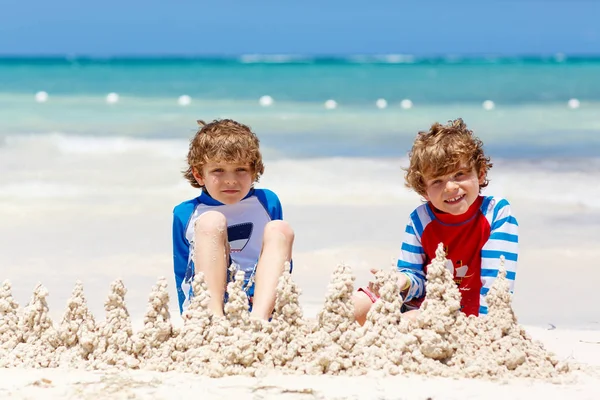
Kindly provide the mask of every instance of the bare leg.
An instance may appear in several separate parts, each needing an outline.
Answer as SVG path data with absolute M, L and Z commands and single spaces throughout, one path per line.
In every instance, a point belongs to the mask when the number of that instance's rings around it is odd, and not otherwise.
M 196 270 L 204 273 L 206 283 L 211 297 L 210 299 L 209 308 L 216 316 L 224 316 L 223 307 L 224 295 L 226 288 L 226 279 L 228 254 L 227 227 L 226 219 L 224 215 L 216 211 L 209 211 L 201 215 L 196 221 L 194 229 L 195 244 L 194 255 L 194 261 Z
M 354 305 L 354 311 L 355 319 L 361 326 L 365 324 L 367 314 L 373 304 L 371 299 L 364 292 L 358 291 L 352 297 Z
M 288 223 L 280 220 L 268 222 L 265 228 L 261 255 L 256 269 L 254 298 L 253 301 L 252 317 L 267 320 L 270 318 L 275 304 L 277 283 L 283 272 L 283 266 L 285 262 L 291 260 L 294 237 L 294 233 Z

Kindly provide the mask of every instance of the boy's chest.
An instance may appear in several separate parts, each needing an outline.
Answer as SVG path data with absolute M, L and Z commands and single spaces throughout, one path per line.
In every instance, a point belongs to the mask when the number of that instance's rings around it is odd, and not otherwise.
M 189 222 L 186 233 L 186 237 L 191 244 L 194 242 L 194 227 L 196 219 L 205 212 L 212 210 L 217 211 L 223 214 L 227 221 L 227 235 L 232 255 L 235 259 L 237 254 L 243 254 L 251 258 L 256 257 L 261 248 L 264 229 L 266 224 L 272 220 L 265 209 L 256 198 L 249 198 L 233 205 L 213 206 L 199 205 L 194 212 Z
M 427 266 L 435 256 L 435 252 L 439 243 L 443 243 L 446 254 L 446 268 L 451 272 L 464 300 L 471 297 L 478 297 L 481 286 L 481 249 L 489 239 L 490 233 L 489 223 L 483 215 L 479 214 L 470 221 L 459 225 L 445 225 L 436 220 L 431 222 L 427 227 L 422 236 L 422 244 L 427 257 L 426 264 Z

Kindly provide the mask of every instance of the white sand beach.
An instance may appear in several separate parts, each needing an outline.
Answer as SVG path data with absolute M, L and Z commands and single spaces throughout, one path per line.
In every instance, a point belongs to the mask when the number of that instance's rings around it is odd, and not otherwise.
M 600 380 L 600 311 L 597 306 L 596 284 L 600 281 L 598 234 L 600 230 L 600 209 L 584 199 L 594 197 L 594 187 L 570 187 L 582 201 L 565 201 L 555 195 L 556 187 L 567 191 L 573 177 L 560 171 L 534 170 L 526 176 L 519 167 L 498 163 L 491 172 L 492 183 L 485 193 L 507 196 L 520 223 L 520 256 L 513 306 L 518 322 L 560 361 L 582 367 L 553 379 L 516 378 L 486 379 L 430 377 L 418 374 L 350 376 L 268 374 L 261 377 L 233 376 L 214 378 L 177 371 L 114 370 L 96 371 L 68 368 L 0 368 L 0 398 L 141 398 L 164 399 L 195 395 L 202 398 L 285 398 L 450 399 L 481 398 L 492 399 L 567 396 L 571 399 L 596 399 Z M 60 151 L 50 145 L 38 154 L 0 150 L 0 168 L 11 173 L 0 178 L 0 281 L 10 280 L 13 296 L 23 310 L 39 281 L 48 289 L 49 315 L 58 326 L 77 280 L 82 282 L 89 308 L 97 322 L 105 319 L 104 305 L 112 282 L 121 277 L 127 290 L 125 299 L 135 331 L 141 328 L 151 288 L 162 275 L 167 278 L 173 324 L 181 324 L 176 307 L 170 248 L 171 209 L 179 202 L 195 195 L 177 175 L 182 157 L 139 149 L 115 155 L 93 155 Z M 323 307 L 332 272 L 342 262 L 351 266 L 357 286 L 369 279 L 369 268 L 391 266 L 395 257 L 409 212 L 420 202 L 415 195 L 402 188 L 401 160 L 329 159 L 331 160 L 268 161 L 266 173 L 260 184 L 276 191 L 282 200 L 285 216 L 296 231 L 293 279 L 301 290 L 300 303 L 306 318 L 314 318 Z M 539 186 L 537 199 L 530 198 L 533 173 Z M 30 182 L 33 175 L 37 183 L 28 191 L 22 182 Z M 544 188 L 548 194 L 545 200 L 538 195 Z M 8 168 L 18 162 L 19 170 Z

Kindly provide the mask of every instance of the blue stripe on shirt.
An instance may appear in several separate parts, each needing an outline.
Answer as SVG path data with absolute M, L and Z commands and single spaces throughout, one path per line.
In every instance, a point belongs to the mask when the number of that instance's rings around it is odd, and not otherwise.
M 518 255 L 515 253 L 508 252 L 504 251 L 490 250 L 482 250 L 481 253 L 481 257 L 484 258 L 494 259 L 498 259 L 501 257 L 499 256 L 504 256 L 505 259 L 509 261 L 517 261 Z
M 498 216 L 498 214 L 505 206 L 509 206 L 509 204 L 507 200 L 506 199 L 502 199 L 494 206 L 493 220 L 496 220 Z
M 481 277 L 497 277 L 498 271 L 497 269 L 482 269 L 481 272 Z M 506 278 L 510 280 L 515 280 L 516 274 L 516 272 L 512 271 L 507 271 L 506 274 Z
M 436 219 L 436 217 L 429 205 L 430 204 L 426 204 L 425 207 L 428 213 L 430 220 L 432 220 L 432 221 Z
M 405 251 L 416 254 L 425 254 L 423 247 L 419 246 L 410 245 L 410 244 L 403 242 L 401 248 L 404 252 Z
M 423 233 L 423 227 L 418 214 L 417 211 L 414 211 L 411 215 L 411 219 L 413 223 L 414 228 L 418 234 L 419 237 L 421 237 Z
M 484 306 L 480 306 L 479 311 L 480 316 L 482 314 L 487 314 L 488 312 L 488 308 Z
M 495 232 L 490 235 L 489 240 L 500 240 L 514 243 L 518 243 L 518 235 L 511 234 L 502 232 Z
M 398 268 L 407 268 L 413 270 L 415 270 L 421 272 L 423 267 L 423 264 L 417 264 L 409 263 L 403 260 L 398 260 L 397 265 Z
M 490 203 L 493 197 L 489 196 L 488 197 L 484 197 L 484 199 L 480 208 L 481 212 L 485 215 L 487 214 L 487 211 Z
M 415 235 L 415 231 L 413 227 L 412 226 L 412 225 L 407 224 L 406 229 L 405 227 L 405 232 L 412 235 Z
M 502 218 L 504 219 L 497 220 L 492 224 L 491 231 L 493 231 L 497 229 L 505 223 L 516 225 L 518 226 L 517 220 L 512 216 L 508 216 L 507 218 Z

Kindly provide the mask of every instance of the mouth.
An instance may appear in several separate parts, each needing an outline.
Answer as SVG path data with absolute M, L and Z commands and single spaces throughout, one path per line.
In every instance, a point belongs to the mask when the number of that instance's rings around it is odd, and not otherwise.
M 465 194 L 449 199 L 443 201 L 448 204 L 453 204 L 457 203 L 462 200 L 465 196 Z
M 240 191 L 236 190 L 223 190 L 222 192 L 226 194 L 234 194 Z

